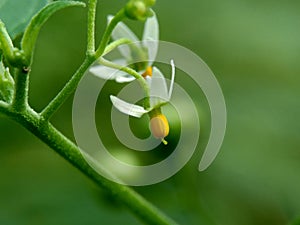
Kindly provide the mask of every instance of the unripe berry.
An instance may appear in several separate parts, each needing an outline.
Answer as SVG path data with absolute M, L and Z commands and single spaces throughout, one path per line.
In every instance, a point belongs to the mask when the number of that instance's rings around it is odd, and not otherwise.
M 163 140 L 169 133 L 169 124 L 167 119 L 163 114 L 159 114 L 150 119 L 150 128 L 153 135 L 155 137 Z

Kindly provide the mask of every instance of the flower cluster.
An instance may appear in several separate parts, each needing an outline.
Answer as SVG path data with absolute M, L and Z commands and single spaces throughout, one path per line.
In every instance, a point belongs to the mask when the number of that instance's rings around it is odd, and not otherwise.
M 124 23 L 120 22 L 116 27 L 112 33 L 112 39 L 116 41 L 125 38 L 131 41 L 131 45 L 120 45 L 118 49 L 123 57 L 112 62 L 122 66 L 130 65 L 136 71 L 146 80 L 147 87 L 150 92 L 150 107 L 145 108 L 141 106 L 129 103 L 114 96 L 110 96 L 113 105 L 121 112 L 138 118 L 145 114 L 148 114 L 150 118 L 150 129 L 153 136 L 161 140 L 166 145 L 165 137 L 169 134 L 169 124 L 167 119 L 163 114 L 160 107 L 170 101 L 175 77 L 175 66 L 172 59 L 171 62 L 172 71 L 170 88 L 168 90 L 165 78 L 160 70 L 156 67 L 152 65 L 155 60 L 158 51 L 159 29 L 157 18 L 154 12 L 151 10 L 153 16 L 148 18 L 145 23 L 142 41 L 140 41 L 136 36 Z M 96 76 L 103 79 L 110 79 L 120 83 L 135 81 L 135 77 L 119 70 L 101 65 L 97 65 L 90 68 L 90 72 Z M 112 16 L 108 16 L 108 24 L 111 20 Z M 134 46 L 134 50 L 129 46 Z

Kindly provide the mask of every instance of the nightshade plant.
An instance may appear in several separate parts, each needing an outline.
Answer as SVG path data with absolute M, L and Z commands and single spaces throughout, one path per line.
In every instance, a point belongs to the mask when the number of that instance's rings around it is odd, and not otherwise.
M 53 100 L 40 112 L 36 112 L 28 103 L 29 78 L 31 73 L 31 66 L 33 62 L 33 57 L 34 49 L 39 32 L 41 28 L 51 15 L 61 9 L 73 6 L 85 6 L 84 3 L 76 1 L 57 1 L 48 3 L 35 15 L 31 19 L 25 29 L 20 28 L 19 32 L 22 33 L 20 44 L 14 45 L 11 37 L 7 31 L 4 24 L 0 19 L 0 55 L 1 59 L 0 66 L 0 114 L 4 115 L 22 125 L 77 168 L 92 180 L 107 191 L 118 201 L 124 204 L 144 222 L 148 224 L 176 224 L 173 220 L 169 218 L 154 206 L 130 188 L 111 181 L 101 176 L 90 167 L 81 154 L 79 147 L 68 139 L 51 124 L 50 120 L 53 115 L 65 101 L 75 90 L 80 80 L 88 68 L 98 59 L 106 65 L 115 68 L 116 64 L 110 62 L 102 58 L 105 54 L 120 45 L 131 41 L 124 37 L 108 44 L 112 34 L 117 25 L 123 20 L 127 18 L 140 21 L 151 20 L 151 17 L 156 18 L 155 14 L 151 8 L 155 4 L 155 0 L 130 0 L 122 9 L 109 19 L 110 21 L 107 26 L 98 47 L 95 46 L 95 20 L 97 0 L 89 0 L 87 7 L 88 11 L 87 40 L 87 46 L 85 58 L 81 65 L 71 78 Z M 139 80 L 143 87 L 146 87 L 145 92 L 145 112 L 157 115 L 161 115 L 159 106 L 150 104 L 150 98 L 149 85 L 140 72 L 144 70 L 132 67 L 128 67 L 120 66 L 119 69 Z M 147 67 L 143 69 L 149 71 Z M 158 73 L 161 79 L 162 75 Z M 150 111 L 150 108 L 155 110 Z

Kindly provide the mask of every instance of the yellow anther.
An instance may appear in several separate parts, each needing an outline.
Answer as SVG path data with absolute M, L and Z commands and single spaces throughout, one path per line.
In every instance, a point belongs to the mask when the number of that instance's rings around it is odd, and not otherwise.
M 147 67 L 146 71 L 141 75 L 145 78 L 148 76 L 152 77 L 152 68 L 150 65 L 149 67 Z

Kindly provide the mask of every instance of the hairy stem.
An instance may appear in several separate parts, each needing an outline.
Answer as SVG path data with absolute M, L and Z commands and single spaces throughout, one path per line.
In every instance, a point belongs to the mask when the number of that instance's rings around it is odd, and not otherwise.
M 28 92 L 29 78 L 28 80 L 29 75 L 27 71 L 20 69 L 15 69 L 16 73 L 15 74 L 15 89 L 13 101 L 12 106 L 15 110 L 21 112 L 25 110 L 28 104 Z
M 94 61 L 94 58 L 87 57 L 82 64 L 71 78 L 64 87 L 57 95 L 45 108 L 41 113 L 41 115 L 45 120 L 49 120 L 50 118 L 59 108 L 66 100 L 70 95 L 77 87 L 81 79 L 85 72 Z
M 103 54 L 106 46 L 109 41 L 112 32 L 115 26 L 125 17 L 124 11 L 122 8 L 115 16 L 107 27 L 100 44 L 95 54 L 90 54 L 89 50 L 93 45 L 89 42 L 93 42 L 90 40 L 88 40 L 87 55 L 83 63 L 64 87 L 57 95 L 45 108 L 40 114 L 48 121 L 51 117 L 75 90 L 77 86 L 85 72 L 93 62 Z M 89 8 L 96 7 L 95 0 L 91 0 Z M 94 10 L 89 9 L 89 13 L 93 15 L 88 17 L 94 18 Z M 87 31 L 94 33 L 94 29 L 89 28 Z M 88 31 L 91 29 L 93 31 Z M 90 38 L 93 39 L 95 38 Z
M 177 223 L 165 215 L 154 206 L 133 190 L 130 188 L 107 179 L 99 175 L 86 161 L 82 155 L 79 148 L 51 125 L 51 123 L 29 108 L 21 113 L 8 106 L 7 104 L 0 102 L 0 113 L 5 115 L 18 122 L 32 132 L 36 136 L 82 172 L 92 180 L 99 186 L 103 188 L 117 200 L 124 204 L 140 218 L 144 223 L 152 225 L 174 225 Z
M 124 9 L 121 9 L 113 18 L 108 25 L 103 36 L 99 46 L 97 50 L 96 49 L 95 57 L 98 58 L 102 56 L 109 41 L 111 36 L 111 34 L 113 30 L 119 22 L 123 20 L 126 17 Z
M 89 0 L 88 15 L 88 21 L 87 38 L 87 54 L 92 55 L 94 54 L 95 48 L 95 24 L 96 10 L 97 0 Z
M 119 39 L 107 45 L 102 55 L 106 55 L 107 54 L 113 50 L 117 47 L 124 44 L 130 44 L 133 42 L 129 39 L 125 38 L 120 38 L 122 39 Z

